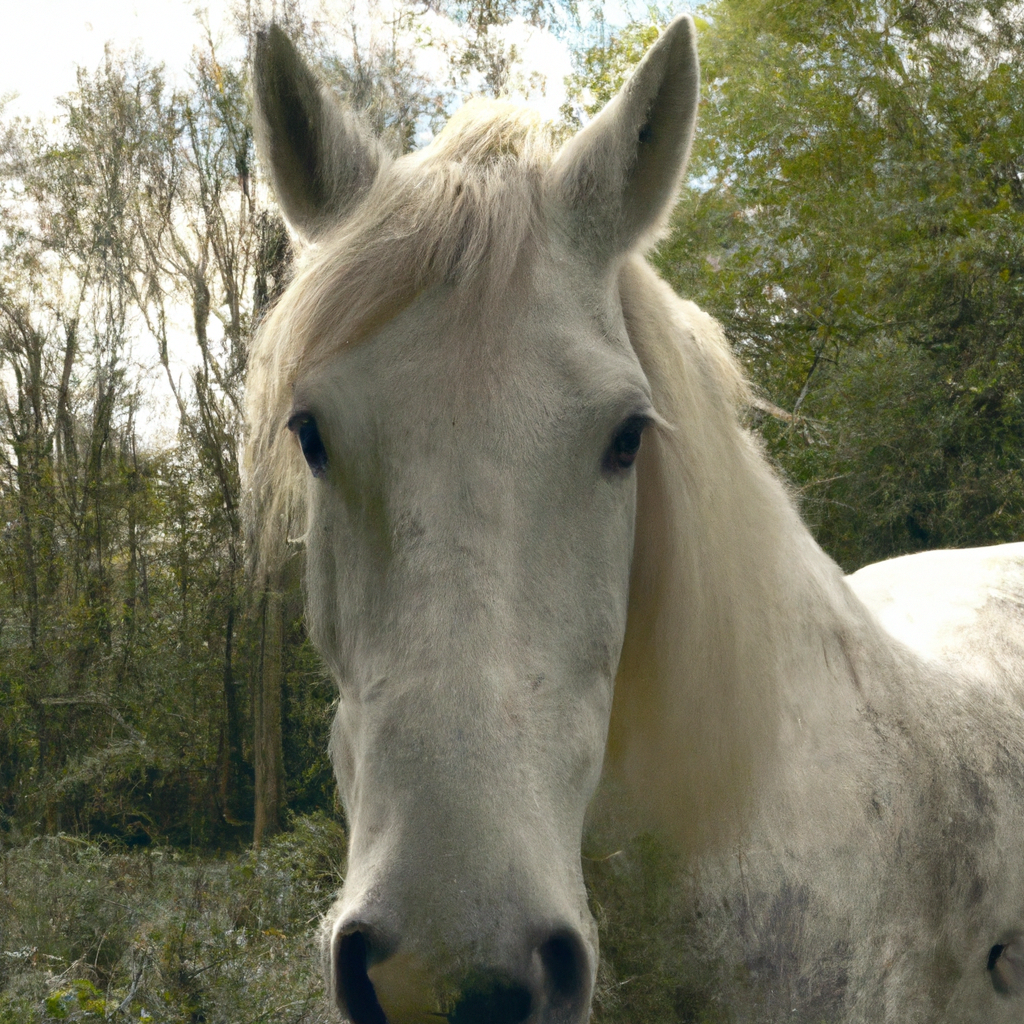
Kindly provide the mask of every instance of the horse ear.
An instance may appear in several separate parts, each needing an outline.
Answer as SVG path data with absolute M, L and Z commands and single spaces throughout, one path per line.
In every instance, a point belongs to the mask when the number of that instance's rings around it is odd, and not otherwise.
M 699 89 L 699 70 L 694 22 L 686 14 L 672 21 L 641 61 L 626 84 L 591 124 L 576 135 L 562 150 L 551 169 L 556 201 L 567 213 L 569 230 L 585 251 L 607 262 L 654 238 L 669 213 L 688 158 L 695 126 Z
M 383 158 L 379 143 L 365 133 L 353 112 L 342 106 L 306 65 L 285 33 L 275 24 L 257 35 L 254 65 L 255 137 L 261 158 L 268 168 L 280 205 L 292 229 L 309 241 L 337 221 L 372 183 Z

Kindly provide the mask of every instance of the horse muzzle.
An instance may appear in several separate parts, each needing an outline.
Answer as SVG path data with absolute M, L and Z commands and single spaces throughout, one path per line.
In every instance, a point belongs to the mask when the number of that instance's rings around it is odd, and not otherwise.
M 337 922 L 331 933 L 328 951 L 330 980 L 336 1004 L 351 1024 L 508 1024 L 583 1024 L 588 1018 L 596 967 L 584 939 L 571 927 L 540 928 L 485 959 L 463 951 L 445 965 L 432 964 L 418 954 L 405 952 L 400 938 L 362 917 Z

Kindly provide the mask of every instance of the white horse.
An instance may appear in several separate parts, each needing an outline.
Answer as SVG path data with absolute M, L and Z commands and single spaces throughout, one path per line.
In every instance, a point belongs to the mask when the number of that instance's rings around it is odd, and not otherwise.
M 340 1010 L 353 1024 L 579 1024 L 589 1017 L 599 950 L 581 873 L 580 834 L 608 750 L 640 807 L 657 810 L 684 850 L 697 911 L 687 938 L 725 1020 L 1020 1022 L 1024 1013 L 1024 545 L 903 557 L 845 578 L 809 535 L 786 491 L 737 417 L 749 394 L 716 323 L 660 282 L 641 257 L 669 213 L 691 144 L 699 89 L 694 27 L 687 17 L 673 22 L 605 111 L 558 152 L 536 118 L 503 104 L 470 104 L 425 151 L 392 160 L 314 77 L 278 28 L 261 37 L 255 62 L 258 140 L 282 207 L 305 252 L 290 285 L 260 331 L 250 365 L 248 479 L 267 559 L 304 516 L 308 627 L 340 690 L 331 750 L 350 829 L 348 876 L 324 932 L 329 985 Z

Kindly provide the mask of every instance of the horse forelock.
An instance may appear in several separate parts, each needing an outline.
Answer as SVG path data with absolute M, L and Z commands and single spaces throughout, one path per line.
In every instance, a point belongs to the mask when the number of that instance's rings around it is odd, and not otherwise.
M 260 566 L 265 569 L 285 555 L 287 537 L 302 530 L 305 469 L 297 450 L 283 438 L 295 381 L 347 347 L 358 343 L 409 306 L 422 291 L 438 284 L 453 285 L 452 299 L 477 314 L 493 308 L 498 294 L 512 287 L 540 216 L 543 176 L 555 153 L 552 132 L 536 113 L 505 102 L 474 100 L 457 112 L 430 146 L 384 165 L 357 208 L 300 256 L 292 281 L 257 333 L 250 360 L 247 396 L 246 494 L 252 549 Z

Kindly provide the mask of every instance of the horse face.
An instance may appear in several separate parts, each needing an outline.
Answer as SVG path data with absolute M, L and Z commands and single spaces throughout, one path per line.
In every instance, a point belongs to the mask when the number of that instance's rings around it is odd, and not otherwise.
M 381 967 L 493 987 L 505 998 L 581 1013 L 589 995 L 596 951 L 578 864 L 583 815 L 600 773 L 617 659 L 625 625 L 635 488 L 629 456 L 652 412 L 645 379 L 620 326 L 574 308 L 560 333 L 544 320 L 558 279 L 548 260 L 522 314 L 467 330 L 451 320 L 444 287 L 424 296 L 371 339 L 339 356 L 329 371 L 295 386 L 297 415 L 316 420 L 328 467 L 312 489 L 306 584 L 310 627 L 341 689 L 332 752 L 351 830 L 349 872 L 333 931 L 341 998 L 357 1020 L 351 985 L 342 980 L 359 957 L 382 958 Z M 370 968 L 389 1021 L 406 1019 L 387 993 Z M 419 1011 L 438 1010 L 430 990 L 410 996 Z
M 692 127 L 696 85 L 691 23 L 684 18 L 670 28 L 617 100 L 545 170 L 532 228 L 503 289 L 436 280 L 360 339 L 305 367 L 295 377 L 288 420 L 309 470 L 306 590 L 310 632 L 340 688 L 331 750 L 350 829 L 349 872 L 327 929 L 328 972 L 338 1007 L 355 1024 L 437 1021 L 555 1024 L 588 1018 L 598 947 L 579 867 L 584 814 L 600 774 L 617 663 L 625 629 L 636 492 L 633 465 L 645 429 L 656 419 L 648 385 L 626 334 L 615 285 L 617 264 L 661 216 L 681 173 Z M 256 63 L 260 138 L 286 213 L 297 231 L 329 247 L 331 218 L 360 217 L 359 204 L 373 202 L 380 155 L 318 87 L 279 31 L 263 39 Z

